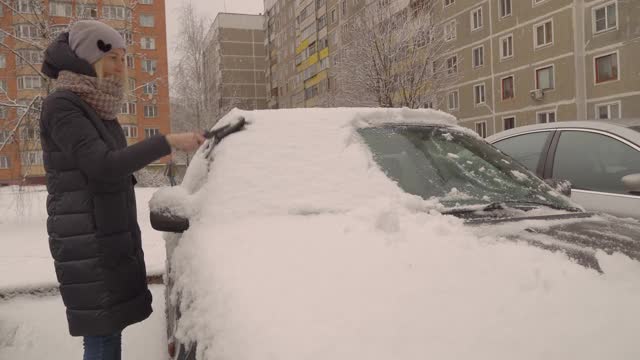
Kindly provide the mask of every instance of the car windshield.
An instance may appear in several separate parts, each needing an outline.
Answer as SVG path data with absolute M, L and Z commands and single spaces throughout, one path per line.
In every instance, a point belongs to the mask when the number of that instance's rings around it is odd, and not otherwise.
M 376 161 L 387 176 L 397 182 L 404 191 L 421 197 L 425 199 L 436 198 L 448 209 L 502 203 L 509 203 L 527 205 L 543 205 L 560 209 L 572 209 L 570 202 L 553 191 L 551 187 L 532 174 L 528 170 L 480 139 L 455 129 L 441 127 L 388 125 L 388 126 L 359 129 L 359 132 L 372 152 Z

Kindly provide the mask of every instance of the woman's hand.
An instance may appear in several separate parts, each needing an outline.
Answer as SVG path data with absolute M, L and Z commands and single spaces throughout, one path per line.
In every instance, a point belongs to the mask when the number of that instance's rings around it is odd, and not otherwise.
M 200 146 L 206 139 L 199 133 L 191 132 L 189 133 L 184 133 L 172 134 L 166 135 L 166 139 L 170 146 L 174 149 L 187 152 L 191 152 L 197 150 Z

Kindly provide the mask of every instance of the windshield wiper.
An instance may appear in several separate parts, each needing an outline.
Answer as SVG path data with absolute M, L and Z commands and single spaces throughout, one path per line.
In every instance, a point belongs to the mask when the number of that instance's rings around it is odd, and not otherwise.
M 508 207 L 504 205 L 514 205 L 515 209 L 519 205 L 531 205 L 535 207 L 548 207 L 557 210 L 561 210 L 573 212 L 580 212 L 581 210 L 577 208 L 571 207 L 564 207 L 544 202 L 526 201 L 513 200 L 507 201 L 494 202 L 486 205 L 482 207 L 466 207 L 455 209 L 450 210 L 443 212 L 443 214 L 450 215 L 456 215 L 473 213 L 478 212 L 489 212 L 499 210 L 503 210 Z

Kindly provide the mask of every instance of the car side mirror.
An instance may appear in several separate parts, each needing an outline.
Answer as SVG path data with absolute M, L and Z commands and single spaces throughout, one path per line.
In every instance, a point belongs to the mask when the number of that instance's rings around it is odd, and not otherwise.
M 166 212 L 153 212 L 153 210 L 150 214 L 150 218 L 151 224 L 153 229 L 164 232 L 178 233 L 182 233 L 189 229 L 190 224 L 188 219 L 183 217 L 174 215 Z
M 622 178 L 622 182 L 624 186 L 625 190 L 634 195 L 640 195 L 640 173 L 638 174 L 634 174 L 628 175 Z
M 554 189 L 563 195 L 569 197 L 571 197 L 572 191 L 572 183 L 568 180 L 546 179 L 545 182 Z

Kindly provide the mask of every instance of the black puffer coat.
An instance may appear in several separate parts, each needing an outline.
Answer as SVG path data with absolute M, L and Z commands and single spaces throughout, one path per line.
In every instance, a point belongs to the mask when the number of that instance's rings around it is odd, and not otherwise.
M 117 121 L 100 119 L 94 110 L 77 95 L 69 91 L 58 90 L 44 100 L 41 117 L 41 135 L 49 196 L 47 200 L 49 242 L 62 297 L 66 307 L 70 333 L 74 336 L 106 335 L 121 331 L 128 325 L 145 320 L 151 313 L 151 294 L 147 288 L 144 257 L 141 245 L 141 235 L 137 220 L 133 172 L 170 153 L 170 148 L 164 136 L 156 136 L 128 147 L 122 128 Z M 57 78 L 59 71 L 66 70 L 95 77 L 94 68 L 71 51 L 66 33 L 60 36 L 46 51 L 43 72 L 51 78 Z

